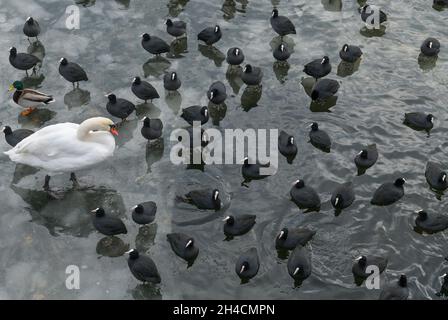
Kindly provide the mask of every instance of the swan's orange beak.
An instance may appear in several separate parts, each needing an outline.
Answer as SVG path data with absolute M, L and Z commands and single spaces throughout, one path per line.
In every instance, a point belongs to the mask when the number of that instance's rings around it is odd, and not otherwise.
M 111 127 L 110 130 L 111 134 L 112 134 L 116 136 L 118 136 L 118 132 L 116 128 L 115 127 Z

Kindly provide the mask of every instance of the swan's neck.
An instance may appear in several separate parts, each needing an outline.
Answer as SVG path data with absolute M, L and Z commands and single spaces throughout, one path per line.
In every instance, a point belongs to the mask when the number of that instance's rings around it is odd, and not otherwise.
M 98 124 L 94 121 L 89 121 L 92 119 L 89 119 L 80 124 L 77 131 L 77 136 L 79 140 L 84 140 L 82 141 L 88 140 L 101 133 L 106 133 L 108 132 L 101 131 L 93 132 L 94 130 L 98 130 Z

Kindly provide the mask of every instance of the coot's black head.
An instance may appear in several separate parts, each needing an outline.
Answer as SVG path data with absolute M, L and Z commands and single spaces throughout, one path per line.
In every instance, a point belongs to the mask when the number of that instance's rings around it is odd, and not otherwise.
M 171 19 L 167 19 L 165 24 L 168 26 L 172 26 L 173 24 L 173 23 Z
M 278 238 L 281 239 L 286 240 L 288 236 L 288 230 L 286 227 L 282 229 L 279 234 Z
M 446 273 L 442 276 L 443 278 L 444 283 L 448 283 L 448 273 Z
M 194 240 L 195 239 L 192 238 L 188 239 L 188 240 L 185 246 L 186 249 L 189 249 L 194 247 Z
M 428 121 L 432 123 L 433 123 L 434 117 L 432 114 L 428 114 L 426 118 L 427 120 Z
M 273 9 L 272 13 L 272 17 L 275 17 L 273 18 L 278 17 L 278 10 L 277 9 Z
M 294 137 L 293 136 L 289 136 L 287 142 L 288 145 L 294 145 Z
M 219 93 L 217 89 L 212 89 L 210 93 L 210 99 L 213 99 L 213 97 L 216 97 Z
M 286 47 L 284 43 L 281 43 L 279 46 L 279 50 L 282 52 L 284 52 L 286 49 Z
M 398 178 L 394 183 L 395 186 L 403 186 L 405 184 L 406 180 L 403 178 Z
M 297 188 L 302 188 L 306 185 L 305 184 L 303 180 L 298 180 L 294 182 L 294 187 Z
M 359 154 L 361 158 L 366 159 L 368 158 L 368 151 L 364 149 L 359 153 Z
M 246 156 L 243 160 L 243 164 L 246 166 L 249 165 L 249 158 L 247 157 Z
M 343 196 L 340 194 L 338 194 L 337 196 L 336 194 L 334 206 L 337 208 L 341 206 L 342 206 L 343 200 Z
M 426 211 L 422 210 L 418 211 L 418 219 L 422 221 L 426 220 L 428 216 Z
M 330 61 L 328 56 L 324 56 L 322 59 L 321 64 L 324 64 L 322 65 L 327 64 L 330 62 L 328 61 Z
M 219 210 L 221 206 L 220 194 L 218 189 L 214 189 L 212 193 L 212 200 L 214 204 L 215 208 L 215 209 Z
M 217 24 L 214 29 L 215 34 L 216 33 L 220 32 L 220 28 Z
M 249 269 L 249 263 L 246 261 L 245 260 L 242 264 L 241 268 L 239 272 L 241 274 L 245 271 Z
M 241 53 L 241 49 L 237 48 L 234 48 L 232 52 L 235 56 L 239 56 Z
M 244 69 L 244 73 L 251 73 L 252 71 L 252 66 L 249 64 L 247 64 Z
M 144 41 L 149 41 L 151 37 L 150 36 L 148 33 L 144 33 L 143 35 L 142 33 L 142 37 Z
M 105 212 L 103 208 L 99 207 L 100 208 L 97 208 L 91 211 L 94 215 L 95 214 L 96 217 L 101 217 L 105 215 Z
M 16 56 L 17 54 L 17 49 L 15 47 L 11 47 L 9 51 L 10 55 L 12 56 Z
M 398 283 L 400 287 L 407 287 L 407 279 L 406 275 L 401 275 L 399 279 Z
M 134 210 L 134 212 L 138 214 L 142 214 L 144 211 L 144 207 L 140 204 L 139 204 L 135 206 L 133 210 Z
M 363 268 L 366 266 L 367 260 L 366 256 L 360 256 L 358 259 L 358 265 Z
M 317 90 L 313 90 L 311 93 L 311 96 L 312 100 L 317 100 L 319 98 L 319 94 Z
M 344 44 L 342 50 L 345 52 L 347 52 L 349 48 L 348 44 Z
M 311 128 L 313 131 L 317 131 L 319 128 L 318 127 L 318 123 L 314 122 L 311 124 Z
M 107 97 L 109 101 L 109 102 L 114 103 L 116 103 L 117 99 L 115 94 L 108 94 Z
M 136 249 L 132 249 L 128 251 L 127 252 L 125 252 L 129 254 L 129 258 L 132 260 L 134 260 L 138 258 L 139 257 L 139 253 Z
M 32 25 L 34 23 L 34 19 L 32 17 L 28 17 L 26 21 L 26 22 L 28 25 Z
M 177 79 L 177 75 L 176 72 L 172 72 L 170 77 L 171 81 L 175 81 Z
M 442 183 L 446 183 L 447 175 L 445 172 L 442 172 L 439 177 L 439 181 Z
M 201 114 L 206 117 L 208 116 L 208 108 L 205 106 L 201 108 Z
M 64 66 L 68 64 L 68 63 L 67 59 L 63 57 L 63 58 L 60 59 L 60 65 L 64 65 Z
M 367 13 L 366 12 L 369 7 L 369 5 L 366 5 L 362 7 L 360 11 L 363 13 Z
M 235 221 L 234 217 L 230 215 L 231 216 L 227 216 L 224 220 L 225 221 L 227 225 L 233 225 Z
M 13 134 L 12 133 L 12 129 L 8 126 L 4 126 L 2 130 L 5 135 Z
M 138 85 L 142 82 L 141 81 L 140 77 L 137 76 L 136 78 L 135 76 L 132 82 L 133 84 Z

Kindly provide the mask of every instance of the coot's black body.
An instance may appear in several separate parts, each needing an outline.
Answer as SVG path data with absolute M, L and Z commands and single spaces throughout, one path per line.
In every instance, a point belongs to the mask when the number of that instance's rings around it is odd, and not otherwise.
M 276 248 L 286 250 L 292 250 L 298 245 L 304 246 L 313 238 L 316 233 L 317 232 L 306 228 L 295 228 L 293 229 L 283 228 L 280 232 L 275 241 Z
M 135 77 L 132 82 L 131 89 L 132 92 L 140 99 L 145 101 L 145 103 L 149 100 L 160 98 L 160 97 L 156 89 L 149 83 L 143 80 L 142 81 L 140 77 Z
M 117 98 L 115 94 L 110 94 L 106 97 L 108 98 L 108 102 L 106 106 L 107 111 L 113 116 L 119 118 L 123 120 L 127 119 L 135 110 L 135 105 L 129 101 L 125 99 L 121 98 Z
M 303 71 L 308 75 L 316 79 L 318 79 L 324 77 L 330 73 L 332 69 L 330 62 L 330 59 L 326 56 L 325 55 L 322 59 L 318 59 L 314 60 L 307 64 L 305 66 Z
M 61 58 L 59 66 L 59 72 L 62 77 L 73 84 L 75 83 L 79 83 L 81 81 L 88 81 L 88 78 L 86 73 L 82 67 L 76 63 L 72 62 L 67 62 L 69 61 L 65 58 Z
M 369 168 L 375 164 L 378 158 L 378 153 L 377 149 L 376 144 L 372 144 L 367 146 L 356 155 L 354 161 L 357 167 L 365 169 Z
M 9 126 L 5 126 L 2 131 L 5 135 L 5 139 L 8 144 L 13 147 L 14 147 L 20 142 L 27 137 L 34 133 L 34 131 L 27 129 L 17 129 L 13 131 L 12 130 Z
M 144 49 L 150 53 L 155 55 L 159 55 L 163 53 L 168 53 L 170 50 L 170 46 L 163 40 L 155 36 L 150 36 L 149 34 L 145 33 L 142 35 L 142 39 L 141 44 Z
M 212 45 L 219 41 L 221 39 L 222 35 L 221 28 L 217 25 L 214 27 L 208 27 L 203 30 L 198 34 L 197 38 L 202 41 L 206 43 L 208 45 Z
M 388 263 L 388 259 L 386 257 L 378 256 L 360 256 L 354 263 L 352 267 L 352 272 L 354 276 L 362 279 L 366 279 L 372 273 L 367 273 L 366 270 L 368 266 L 377 266 L 380 273 L 384 272 L 386 268 Z
M 294 26 L 290 19 L 284 16 L 280 16 L 277 9 L 273 9 L 270 20 L 271 27 L 272 27 L 274 31 L 282 37 L 289 34 L 296 34 L 296 31 Z
M 380 206 L 384 206 L 392 204 L 402 198 L 404 194 L 404 188 L 403 186 L 406 181 L 402 178 L 398 178 L 394 183 L 390 182 L 383 183 L 379 188 L 375 191 L 371 201 L 371 204 Z
M 159 119 L 150 119 L 146 116 L 143 121 L 143 126 L 141 130 L 141 133 L 144 138 L 148 140 L 154 140 L 159 138 L 162 136 L 163 124 L 161 120 Z
M 134 222 L 140 225 L 144 225 L 152 223 L 155 219 L 157 210 L 157 206 L 155 202 L 151 201 L 147 201 L 139 204 L 132 208 L 132 218 Z
M 301 208 L 310 209 L 316 209 L 320 208 L 321 202 L 320 198 L 316 191 L 311 187 L 305 186 L 304 180 L 297 180 L 294 184 L 290 191 L 290 196 L 294 203 Z
M 287 265 L 288 272 L 293 279 L 297 281 L 302 281 L 310 276 L 312 270 L 311 259 L 309 251 L 304 247 L 298 244 L 292 252 L 288 260 Z
M 201 125 L 202 125 L 208 122 L 209 118 L 208 108 L 205 106 L 201 106 L 197 105 L 195 106 L 191 106 L 184 109 L 182 109 L 182 112 L 181 117 L 191 125 L 193 125 L 193 122 L 197 121 L 201 123 Z
M 434 213 L 428 213 L 424 210 L 418 211 L 418 216 L 416 217 L 415 222 L 416 226 L 421 230 L 427 233 L 434 233 L 446 230 L 448 227 L 448 216 L 444 214 Z
M 141 281 L 145 283 L 150 283 L 157 284 L 161 282 L 161 278 L 156 266 L 153 260 L 148 256 L 144 254 L 140 254 L 137 250 L 134 249 L 129 252 L 128 265 L 131 272 L 137 280 Z
M 228 216 L 223 220 L 225 220 L 224 229 L 224 234 L 227 236 L 237 236 L 242 235 L 248 232 L 253 227 L 255 223 L 256 217 L 255 215 L 245 214 L 235 216 Z
M 331 198 L 331 203 L 334 208 L 340 210 L 344 209 L 348 207 L 353 203 L 355 199 L 355 195 L 353 185 L 351 182 L 346 182 L 337 187 L 333 192 Z
M 425 176 L 428 183 L 431 187 L 431 188 L 436 190 L 439 191 L 443 191 L 448 188 L 447 173 L 443 170 L 441 165 L 431 161 L 428 161 L 425 171 Z
M 172 249 L 176 255 L 188 262 L 195 260 L 198 255 L 199 251 L 198 247 L 196 246 L 193 238 L 185 234 L 181 233 L 171 233 L 167 235 L 167 239 Z
M 344 45 L 339 54 L 341 59 L 344 61 L 351 63 L 356 62 L 362 55 L 362 51 L 359 47 L 352 45 L 344 44 Z
M 91 212 L 94 213 L 92 220 L 94 226 L 96 230 L 105 235 L 110 236 L 122 234 L 127 234 L 127 230 L 125 225 L 119 218 L 112 216 L 106 215 L 104 209 L 98 208 Z
M 242 254 L 238 259 L 235 266 L 235 271 L 241 279 L 246 280 L 253 278 L 258 272 L 260 264 L 257 249 L 255 248 L 251 248 Z

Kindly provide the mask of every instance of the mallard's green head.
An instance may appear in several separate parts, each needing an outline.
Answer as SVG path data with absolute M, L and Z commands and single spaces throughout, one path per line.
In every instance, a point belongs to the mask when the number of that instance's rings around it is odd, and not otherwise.
M 14 81 L 12 85 L 10 87 L 10 91 L 14 90 L 14 88 L 18 90 L 23 90 L 24 87 L 22 82 L 20 81 Z

